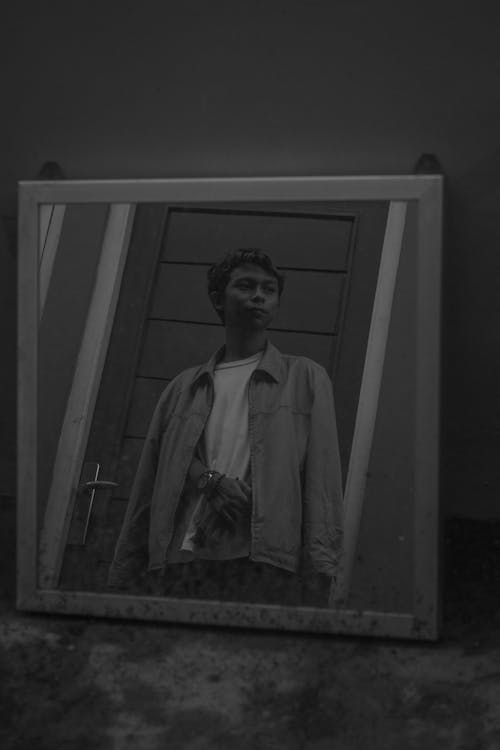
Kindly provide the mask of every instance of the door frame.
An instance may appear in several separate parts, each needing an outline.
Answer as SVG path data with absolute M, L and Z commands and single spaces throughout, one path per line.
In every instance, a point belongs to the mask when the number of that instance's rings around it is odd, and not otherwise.
M 18 496 L 18 607 L 25 610 L 69 612 L 179 621 L 216 622 L 259 627 L 279 626 L 294 629 L 433 639 L 438 636 L 440 615 L 439 596 L 439 443 L 440 319 L 442 204 L 443 180 L 442 176 L 404 175 L 396 176 L 189 179 L 22 182 L 19 186 L 19 302 Z M 308 614 L 302 609 L 292 612 L 278 606 L 264 625 L 257 605 L 223 605 L 224 617 L 220 616 L 221 603 L 179 602 L 157 599 L 153 607 L 151 598 L 57 591 L 53 580 L 65 528 L 60 523 L 55 535 L 38 543 L 37 492 L 37 328 L 42 304 L 40 298 L 48 284 L 46 273 L 39 274 L 40 247 L 44 239 L 41 218 L 51 206 L 86 203 L 122 204 L 122 212 L 132 211 L 136 203 L 223 203 L 251 201 L 270 202 L 346 201 L 365 200 L 390 201 L 393 217 L 398 205 L 411 202 L 417 206 L 416 425 L 415 429 L 414 606 L 410 614 L 329 610 Z M 100 312 L 108 311 L 99 328 L 99 348 L 91 366 L 87 365 L 79 381 L 77 405 L 82 421 L 74 435 L 80 441 L 67 480 L 74 489 L 76 466 L 92 414 L 92 404 L 100 379 L 125 256 L 130 223 L 122 217 L 106 261 L 115 270 L 104 276 L 105 289 L 100 291 Z M 370 431 L 365 425 L 359 450 L 366 454 L 371 444 Z M 52 560 L 39 580 L 40 556 L 48 553 Z M 363 466 L 359 451 L 350 461 L 362 479 Z M 346 495 L 346 521 L 356 504 Z M 367 420 L 365 407 L 358 411 L 357 424 Z M 393 241 L 393 259 L 398 254 Z M 377 408 L 372 396 L 370 409 Z M 359 488 L 359 481 L 348 484 Z

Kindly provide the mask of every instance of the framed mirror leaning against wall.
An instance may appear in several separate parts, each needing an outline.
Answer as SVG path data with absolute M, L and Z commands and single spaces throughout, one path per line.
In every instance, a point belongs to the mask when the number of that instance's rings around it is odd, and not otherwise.
M 24 610 L 340 633 L 435 639 L 439 630 L 438 546 L 439 382 L 442 177 L 421 176 L 36 182 L 20 184 L 19 343 L 19 463 L 18 606 Z

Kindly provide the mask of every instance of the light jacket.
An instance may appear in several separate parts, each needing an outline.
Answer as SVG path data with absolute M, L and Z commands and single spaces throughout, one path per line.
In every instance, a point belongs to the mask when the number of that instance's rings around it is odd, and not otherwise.
M 331 576 L 337 573 L 342 541 L 342 484 L 337 430 L 331 381 L 323 367 L 308 358 L 281 354 L 269 341 L 262 358 L 249 382 L 249 430 L 252 488 L 250 559 L 271 564 L 294 572 L 303 566 Z M 151 570 L 165 568 L 168 547 L 174 533 L 174 517 L 182 495 L 188 472 L 213 404 L 216 352 L 205 365 L 185 370 L 172 380 L 160 397 L 148 431 L 108 579 L 109 585 L 123 585 L 141 567 Z

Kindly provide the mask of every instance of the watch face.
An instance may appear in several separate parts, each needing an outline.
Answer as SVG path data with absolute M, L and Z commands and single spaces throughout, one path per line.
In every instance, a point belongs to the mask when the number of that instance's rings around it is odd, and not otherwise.
M 204 472 L 200 477 L 197 484 L 197 488 L 200 489 L 205 489 L 207 486 L 210 480 L 212 475 L 211 472 Z

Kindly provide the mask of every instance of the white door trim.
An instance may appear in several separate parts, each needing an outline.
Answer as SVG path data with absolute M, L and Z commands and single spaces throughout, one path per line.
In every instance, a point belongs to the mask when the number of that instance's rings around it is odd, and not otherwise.
M 130 237 L 135 208 L 132 204 L 115 204 L 110 207 L 94 288 L 58 445 L 49 495 L 40 537 L 39 556 L 39 585 L 43 588 L 53 588 L 57 586 L 71 517 L 94 410 L 115 314 Z

